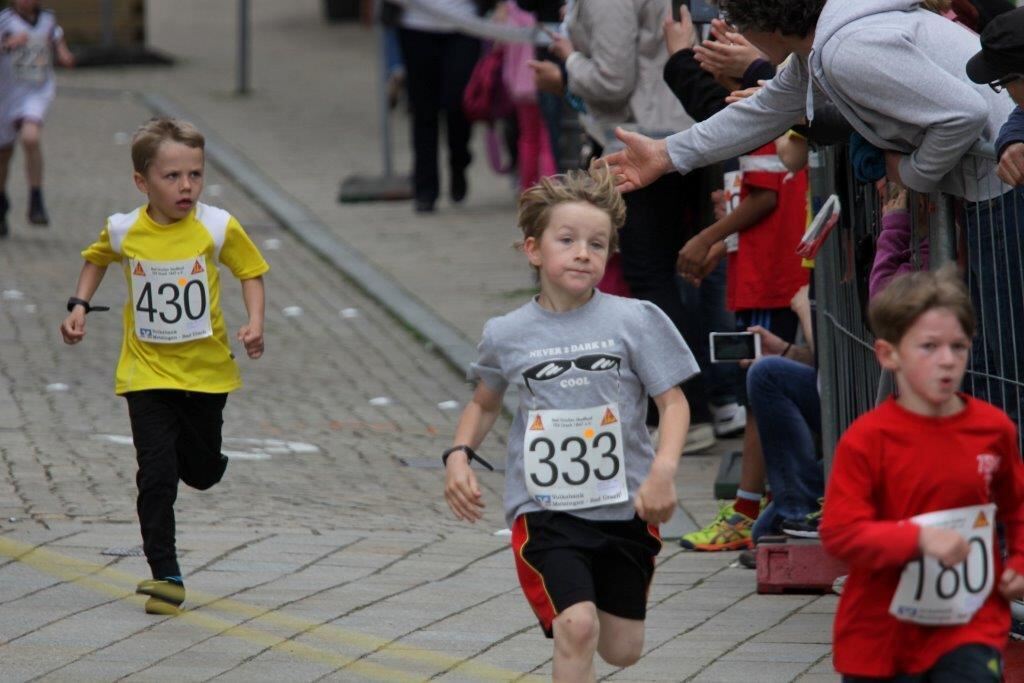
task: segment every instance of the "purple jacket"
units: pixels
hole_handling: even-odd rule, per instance
[[[885,288],[890,280],[897,275],[915,271],[912,260],[913,250],[911,245],[912,231],[910,211],[901,210],[890,212],[882,217],[882,228],[877,240],[874,260],[869,277],[869,299],[874,297]],[[927,240],[921,242],[918,248],[922,269],[927,269],[929,260],[929,246]]]

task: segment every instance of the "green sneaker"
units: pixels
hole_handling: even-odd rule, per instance
[[[174,580],[160,579],[149,579],[141,582],[137,585],[136,594],[150,596],[145,605],[145,610],[147,614],[170,615],[175,615],[179,613],[179,608],[185,599],[185,590],[184,585]]]
[[[732,503],[722,506],[714,520],[703,529],[682,536],[679,542],[680,546],[688,550],[707,551],[739,550],[753,547],[751,536],[754,520],[741,513],[736,512]]]

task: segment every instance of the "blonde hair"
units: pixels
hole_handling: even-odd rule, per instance
[[[897,345],[908,330],[921,315],[933,309],[944,308],[952,312],[969,338],[973,337],[976,327],[975,312],[968,291],[954,264],[947,264],[936,271],[924,271],[911,273],[894,278],[887,287],[872,300],[868,314],[870,326],[877,338]]]
[[[539,182],[522,193],[518,205],[518,224],[524,240],[531,237],[538,241],[548,226],[552,210],[561,203],[583,202],[602,210],[608,215],[612,227],[609,244],[609,254],[617,249],[618,230],[625,223],[626,207],[621,195],[615,188],[614,178],[606,166],[589,171],[571,170],[564,174],[540,178]]]
[[[186,121],[165,117],[157,117],[146,122],[137,129],[132,138],[131,153],[134,170],[141,174],[145,174],[149,166],[153,161],[161,144],[166,141],[181,143],[191,148],[205,150],[205,138],[194,125]]]

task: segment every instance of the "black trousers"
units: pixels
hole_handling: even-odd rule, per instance
[[[176,555],[174,506],[179,479],[188,485],[200,490],[208,489],[221,480],[229,459],[221,453],[223,413],[228,394],[212,394],[171,390],[149,390],[126,393],[134,442],[137,452],[138,470],[136,479],[138,489],[137,508],[143,541],[143,549],[154,578],[181,575]]]
[[[849,676],[844,675],[842,679],[843,683],[962,683],[966,682],[977,683],[998,683],[1003,680],[1002,673],[1003,662],[999,651],[986,645],[978,644],[966,644],[958,647],[948,652],[940,658],[930,670],[919,674],[903,674],[888,678],[880,678]]]
[[[700,174],[692,173],[685,176],[671,172],[648,186],[623,195],[627,208],[625,224],[620,232],[620,246],[623,274],[634,297],[652,302],[667,315],[690,346],[694,347],[699,339],[707,336],[707,326],[698,313],[686,311],[676,280],[676,264],[678,253],[687,240],[699,231],[699,207],[708,201],[702,195]],[[683,384],[683,389],[690,406],[693,423],[711,422],[706,393],[704,372]],[[656,415],[656,411],[649,411],[649,417]]]
[[[439,197],[439,180],[438,157],[440,114],[445,111],[449,167],[453,173],[463,173],[471,160],[469,149],[471,126],[462,111],[462,96],[480,53],[480,43],[477,39],[455,33],[438,33],[402,28],[398,33],[406,71],[406,80],[412,116],[412,132],[414,164],[414,191],[417,200],[432,202]]]

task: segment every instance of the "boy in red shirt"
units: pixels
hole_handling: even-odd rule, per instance
[[[735,313],[737,331],[745,331],[754,326],[763,327],[788,343],[794,341],[800,321],[789,305],[799,289],[808,283],[808,272],[796,250],[807,226],[807,197],[808,181],[806,168],[792,173],[779,157],[776,142],[772,142],[739,159],[742,182],[738,205],[725,216],[690,239],[679,253],[678,268],[681,274],[692,281],[700,281],[727,252],[727,308]],[[684,535],[680,540],[682,548],[704,551],[747,549],[762,534],[780,531],[777,527],[783,520],[769,510],[755,528],[765,483],[765,466],[755,422],[747,405],[748,416],[744,436],[740,486],[735,502],[722,508],[717,517],[704,529]],[[738,372],[737,401],[746,406],[746,370]]]
[[[851,567],[834,623],[834,665],[846,681],[879,680],[920,681],[1001,681],[1001,654],[1010,624],[1009,600],[1024,596],[1024,471],[1018,451],[1016,429],[1006,414],[988,403],[960,393],[976,322],[969,295],[952,265],[937,272],[920,272],[898,277],[870,303],[869,320],[876,337],[875,352],[881,365],[895,373],[899,395],[859,418],[844,434],[837,447],[827,493],[820,535],[827,551]],[[1001,522],[1009,555],[1004,563],[994,529]]]

